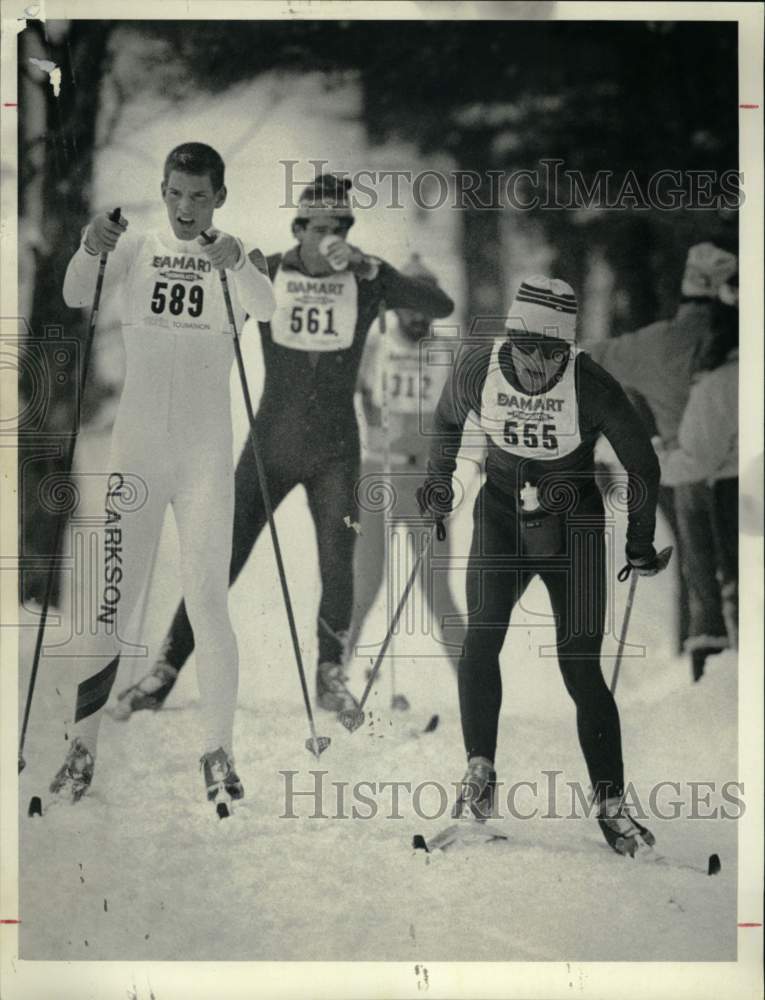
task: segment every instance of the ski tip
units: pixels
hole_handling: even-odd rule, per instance
[[[351,733],[357,730],[363,724],[365,716],[361,709],[347,709],[338,713],[338,719],[343,726]]]
[[[319,736],[317,737],[309,737],[305,742],[305,748],[318,759],[323,751],[327,749],[331,742],[331,737]]]
[[[231,815],[227,804],[223,802],[219,802],[216,806],[216,812],[219,819],[227,818]]]
[[[433,714],[424,729],[424,733],[431,733],[435,731],[439,724],[440,718],[438,714]]]
[[[41,816],[42,814],[42,807],[41,798],[38,796],[32,796],[29,802],[28,809],[28,817]]]
[[[414,834],[412,841],[412,846],[414,850],[422,850],[429,854],[429,850],[425,839],[423,835],[419,834]]]
[[[721,863],[719,855],[714,853],[709,856],[708,863],[708,875],[712,876],[718,874],[721,870]]]

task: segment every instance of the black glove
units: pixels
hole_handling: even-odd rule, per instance
[[[453,500],[453,490],[450,477],[446,479],[427,479],[416,491],[416,498],[422,516],[430,515],[436,524],[436,537],[440,542],[446,538],[445,519],[451,511]]]
[[[626,579],[630,571],[634,571],[638,576],[654,576],[666,567],[669,558],[664,558],[664,552],[658,555],[653,545],[649,544],[627,545],[626,550],[627,565],[622,570],[619,575],[619,579]]]

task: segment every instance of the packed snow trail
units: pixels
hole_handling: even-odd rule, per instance
[[[318,764],[302,746],[307,730],[269,543],[264,535],[230,599],[242,656],[240,697],[235,726],[237,765],[247,796],[226,821],[218,821],[206,800],[198,765],[200,725],[194,669],[186,670],[162,713],[140,712],[127,724],[104,719],[93,790],[79,805],[54,808],[43,819],[25,816],[30,795],[44,791],[61,757],[66,716],[72,712],[74,680],[44,661],[30,727],[28,765],[21,779],[20,957],[67,960],[453,960],[510,961],[733,960],[736,946],[736,823],[731,820],[650,820],[660,851],[702,868],[711,852],[719,852],[724,867],[717,877],[620,858],[605,846],[594,819],[505,819],[510,841],[430,856],[411,850],[413,833],[432,835],[448,821],[448,813],[428,821],[416,815],[412,795],[400,789],[399,818],[392,818],[392,790],[380,782],[441,783],[450,797],[464,769],[454,673],[428,640],[409,635],[396,641],[398,684],[413,704],[409,714],[390,711],[390,680],[384,668],[368,704],[372,716],[355,735],[321,712],[317,729],[333,740]],[[658,780],[681,782],[679,801],[689,804],[688,781],[737,780],[736,661],[732,653],[713,658],[701,684],[691,686],[688,663],[670,653],[671,576],[640,581],[629,640],[647,646],[647,655],[626,657],[617,694],[622,714],[626,774],[643,797]],[[546,808],[547,771],[562,771],[559,781],[587,782],[570,705],[553,655],[538,656],[537,648],[553,641],[544,592],[533,584],[502,651],[504,695],[497,768],[501,782],[538,781],[541,791],[533,802],[517,795],[518,811]],[[302,491],[296,491],[277,512],[306,660],[313,678],[318,572],[308,545],[310,522]],[[147,621],[146,640],[153,656],[178,594],[173,533],[163,540]],[[338,819],[335,783],[347,782],[345,809],[369,812],[351,791],[360,782],[376,782],[376,817]],[[287,818],[286,782],[293,779],[295,791],[313,791],[314,771],[323,772],[323,818],[312,818],[314,799],[304,795],[293,799],[294,818]],[[368,621],[361,643],[379,643],[388,624],[382,599]],[[463,511],[451,523],[457,555],[467,549],[469,518]],[[420,811],[434,816],[441,804],[433,785],[423,790]],[[361,691],[368,657],[355,661],[351,686]],[[127,660],[115,691],[147,663]],[[434,734],[415,735],[436,711],[441,721]],[[21,686],[26,682],[30,649],[22,648]],[[464,602],[459,569],[451,579],[458,601]],[[616,624],[627,592],[617,591]],[[35,639],[32,628],[22,635],[25,648]]]

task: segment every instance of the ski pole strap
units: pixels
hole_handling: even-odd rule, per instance
[[[617,578],[619,582],[625,582],[628,578],[632,570],[631,564],[627,563],[622,568],[617,574]]]

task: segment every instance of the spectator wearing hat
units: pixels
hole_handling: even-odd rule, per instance
[[[708,366],[720,336],[716,323],[719,290],[737,271],[737,256],[706,241],[689,250],[681,288],[681,301],[674,318],[656,322],[636,332],[585,345],[591,356],[629,391],[639,393],[652,413],[662,449],[672,451],[678,447],[678,434],[689,398],[693,376]],[[691,655],[693,676],[698,673],[707,657],[729,646],[730,640],[724,617],[722,597],[717,575],[717,555],[709,542],[713,529],[710,516],[712,501],[708,484],[703,480],[678,484],[672,490],[680,568],[688,595],[689,619],[685,648]]]
[[[715,351],[709,354],[706,367],[694,380],[678,432],[676,449],[659,451],[662,482],[673,487],[689,483],[706,483],[710,488],[705,493],[710,504],[709,510],[725,624],[731,646],[737,646],[738,622],[738,386],[739,369],[738,279],[737,274],[720,287],[714,325],[719,334]],[[695,650],[692,655],[694,680],[698,681],[703,674],[705,657]]]

